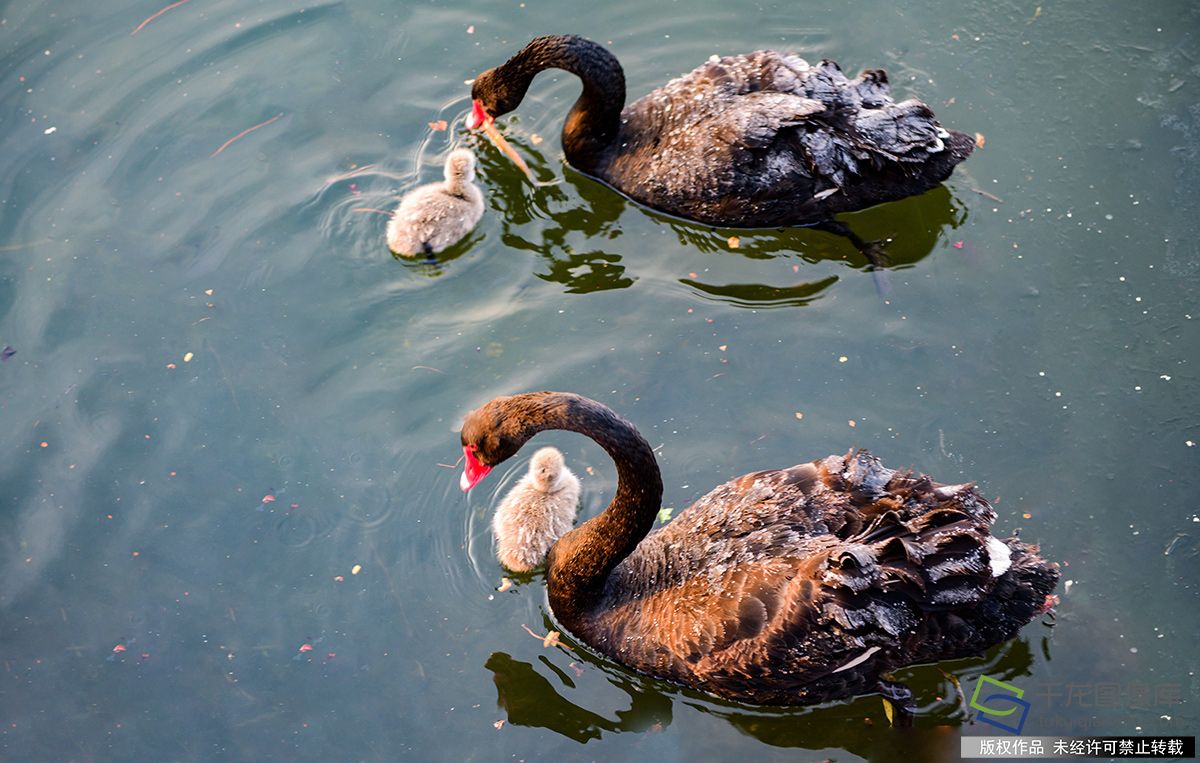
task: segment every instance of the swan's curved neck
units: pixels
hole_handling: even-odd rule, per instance
[[[559,68],[575,75],[582,81],[583,91],[568,114],[563,128],[562,141],[567,160],[574,166],[585,171],[597,169],[615,142],[620,126],[620,116],[626,96],[623,70],[617,60],[607,49],[585,38],[572,35],[543,36],[534,40],[500,68],[505,70],[505,76],[511,76],[522,95],[536,74],[548,68]]]
[[[618,563],[627,557],[650,530],[660,507],[663,489],[660,473],[651,447],[632,425],[605,406],[582,397],[563,393],[544,393],[530,397],[535,406],[525,418],[527,425],[522,435],[532,437],[538,430],[555,429],[574,431],[589,437],[602,446],[614,461],[618,475],[617,491],[609,506],[600,514],[562,537],[551,550],[547,565],[548,596],[555,615],[566,625],[574,621],[598,596],[608,575]]]

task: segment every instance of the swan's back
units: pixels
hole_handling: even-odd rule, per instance
[[[811,65],[798,56],[769,50],[749,54],[716,58],[625,107],[614,151],[597,174],[635,199],[650,206],[704,222],[752,227],[797,224],[928,190],[944,180],[975,147],[970,136],[943,130],[925,105],[915,100],[893,102],[884,71],[869,69],[851,81],[831,60]]]
[[[873,691],[881,673],[906,664],[971,655],[1008,638],[1044,608],[1059,573],[1017,540],[998,541],[989,534],[995,512],[969,485],[941,486],[925,478],[892,472],[864,451],[780,470],[750,474],[716,488],[662,529],[650,533],[610,575],[598,603],[568,628],[600,651],[631,667],[723,696],[770,704],[800,704]]]

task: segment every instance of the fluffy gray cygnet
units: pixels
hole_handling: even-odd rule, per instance
[[[580,495],[580,481],[565,465],[562,453],[554,447],[546,447],[537,451],[532,458],[528,473],[521,478],[500,504],[493,519],[493,529],[497,544],[497,556],[504,567],[515,572],[528,572],[542,563],[554,542],[572,528]]]
[[[390,249],[397,254],[409,257],[438,253],[456,243],[468,234],[478,222],[484,210],[484,201],[480,189],[474,184],[476,159],[469,149],[455,149],[446,158],[444,181],[420,186],[404,196],[387,227],[387,241]]]

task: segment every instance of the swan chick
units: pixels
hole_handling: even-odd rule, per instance
[[[469,149],[456,149],[447,156],[444,172],[444,181],[421,186],[406,194],[394,213],[387,227],[387,240],[389,248],[397,254],[408,257],[438,253],[458,242],[470,232],[481,218],[484,208],[483,194],[474,182],[476,159]]]
[[[579,479],[566,467],[562,453],[554,447],[544,447],[534,454],[527,472],[504,498],[493,517],[493,530],[497,545],[497,557],[504,567],[515,572],[528,572],[542,563],[554,542],[572,528],[580,495]]]

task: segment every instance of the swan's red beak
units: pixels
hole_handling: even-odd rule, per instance
[[[475,445],[468,445],[463,448],[465,460],[465,467],[460,479],[460,488],[465,492],[470,490],[490,472],[492,467],[481,464],[475,456]]]
[[[468,129],[473,130],[493,121],[493,118],[486,113],[479,99],[474,99],[472,103],[472,112],[467,116],[465,124]]]

